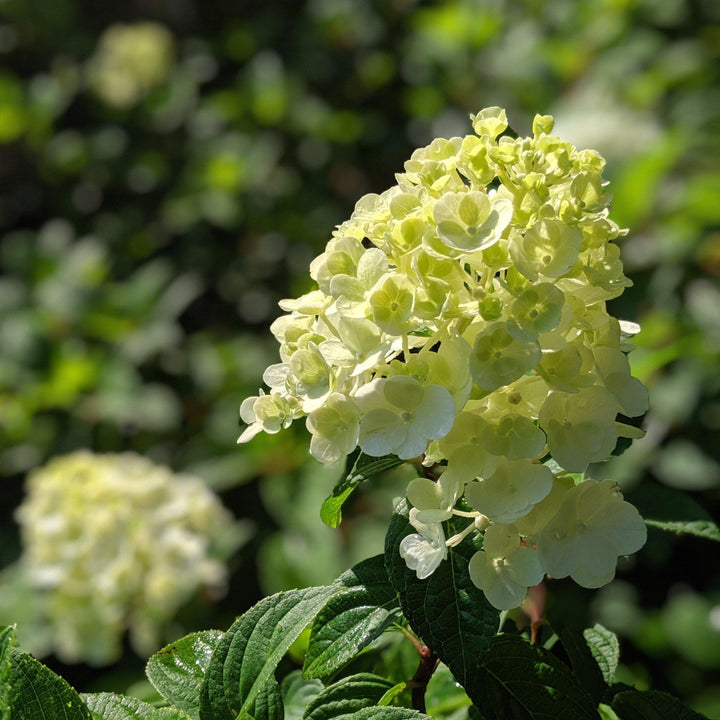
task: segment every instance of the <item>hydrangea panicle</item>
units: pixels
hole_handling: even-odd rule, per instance
[[[184,603],[201,587],[209,597],[224,594],[227,572],[223,559],[242,539],[243,530],[200,478],[176,474],[134,453],[95,455],[87,451],[80,451],[54,459],[28,476],[27,496],[16,512],[24,549],[17,566],[32,591],[38,593],[54,651],[66,662],[109,663],[120,655],[124,630],[129,629],[131,643],[139,653],[149,655],[162,643],[161,629]]]
[[[427,577],[447,555],[447,548],[471,533],[484,533],[485,546],[471,562],[471,579],[498,608],[520,604],[527,588],[548,573],[594,587],[611,579],[618,556],[636,551],[645,540],[643,521],[614,486],[589,480],[568,489],[566,478],[608,458],[620,437],[641,437],[642,431],[618,421],[618,416],[639,417],[647,410],[647,390],[630,374],[627,340],[638,328],[610,317],[605,306],[629,285],[614,240],[625,233],[610,219],[602,157],[592,150],[579,150],[553,134],[552,117],[536,115],[530,137],[509,137],[507,116],[502,108],[488,108],[471,117],[474,135],[437,140],[414,152],[390,189],[360,198],[351,217],[337,228],[323,253],[311,263],[310,274],[319,287],[302,298],[280,303],[288,313],[271,328],[281,344],[282,371],[269,372],[270,393],[244,402],[241,413],[250,426],[239,439],[244,442],[261,429],[271,433],[306,415],[313,456],[332,463],[358,447],[370,457],[391,454],[437,466],[438,483],[421,478],[408,486],[413,532],[404,539],[400,552],[419,577]],[[468,530],[445,541],[442,523],[453,513],[469,517]],[[550,458],[561,468],[555,475],[546,466]],[[588,513],[594,502],[603,512]]]

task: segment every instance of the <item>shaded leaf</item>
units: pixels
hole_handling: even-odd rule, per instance
[[[400,555],[399,544],[405,536],[415,531],[408,522],[408,503],[404,499],[396,508],[386,537],[385,560],[388,575],[399,596],[402,611],[413,629],[442,661],[449,667],[457,680],[465,687],[472,679],[478,660],[489,646],[490,640],[498,631],[499,611],[490,605],[482,592],[471,583],[467,568],[468,562],[476,550],[468,541],[448,550],[448,557],[428,579],[419,580]],[[462,529],[448,522],[445,533],[449,536]]]
[[[332,493],[322,504],[320,514],[322,521],[330,527],[335,528],[340,524],[342,517],[342,506],[355,488],[364,481],[380,473],[396,467],[406,462],[393,455],[389,455],[378,458],[366,455],[359,450],[348,457],[348,462],[346,466],[346,476],[337,483]]]
[[[190,634],[169,645],[156,653],[150,658],[146,666],[146,675],[158,692],[172,705],[187,712],[193,718],[199,718],[200,691],[213,651],[223,636],[222,631],[210,630]]]
[[[686,534],[720,542],[720,529],[704,508],[684,492],[655,483],[646,482],[627,495],[626,499],[636,506],[648,526],[681,535]]]
[[[92,716],[89,710],[77,692],[63,679],[33,657],[16,649],[11,649],[11,706],[13,719],[24,720],[90,720]]]
[[[617,694],[613,700],[611,707],[621,720],[682,720],[707,720],[704,716],[692,710],[675,697],[659,691],[647,691],[629,690]]]
[[[548,615],[553,629],[557,634],[564,648],[576,677],[592,697],[598,702],[603,699],[608,689],[604,674],[586,637],[582,625],[574,618],[567,615],[567,613],[560,614],[551,611]]]
[[[332,597],[320,611],[313,622],[303,673],[305,677],[326,677],[340,668],[374,640],[395,620],[399,613],[397,596],[387,577],[383,556],[376,556],[360,563],[342,575],[338,582],[346,588]]]
[[[485,717],[511,720],[597,720],[597,704],[568,667],[552,654],[518,636],[502,635],[492,639],[489,648],[479,660],[475,673],[465,688],[473,702]]]
[[[317,679],[304,680],[301,671],[297,670],[290,673],[282,680],[281,689],[283,698],[285,715],[284,720],[301,720],[306,708],[311,701],[320,694],[324,688],[323,683]]]

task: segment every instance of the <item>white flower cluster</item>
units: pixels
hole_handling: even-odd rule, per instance
[[[217,596],[224,591],[227,572],[223,562],[212,555],[233,530],[233,519],[214,494],[197,478],[173,474],[170,470],[133,453],[95,455],[83,450],[55,459],[29,475],[26,498],[15,514],[21,526],[23,549],[20,564],[30,586],[43,597],[43,609],[54,636],[54,651],[66,662],[86,661],[96,665],[113,661],[120,655],[123,632],[129,627],[131,643],[144,656],[158,649],[160,629],[200,587]]]
[[[631,375],[620,324],[606,312],[606,301],[618,296],[630,283],[624,275],[617,246],[609,242],[622,233],[608,215],[609,196],[603,191],[603,160],[595,151],[579,151],[553,134],[550,116],[535,116],[532,137],[508,138],[505,110],[490,107],[472,118],[475,135],[437,140],[413,153],[396,185],[380,195],[366,195],[309,268],[319,288],[297,299],[280,302],[287,314],[273,323],[282,362],[268,368],[263,378],[271,390],[243,402],[240,417],[249,425],[239,439],[242,443],[261,431],[274,433],[305,415],[313,456],[326,463],[338,460],[358,446],[369,456],[419,457],[443,472],[437,483],[421,478],[410,484],[411,521],[418,532],[405,540],[401,552],[419,577],[427,577],[445,556],[447,545],[441,521],[461,512],[474,518],[467,531],[484,531],[484,548],[472,559],[470,576],[496,607],[519,605],[527,589],[548,573],[594,587],[611,580],[618,555],[633,552],[645,542],[645,524],[612,483],[587,481],[576,486],[561,472],[555,476],[542,461],[551,456],[566,473],[580,473],[611,454],[619,436],[637,437],[643,433],[616,420],[618,415],[639,416],[647,409],[647,389]],[[455,509],[461,496],[473,511]]]

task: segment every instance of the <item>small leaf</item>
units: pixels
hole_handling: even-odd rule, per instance
[[[403,692],[407,689],[409,683],[403,682],[398,683],[387,690],[377,703],[380,706],[388,706]]]
[[[379,676],[369,673],[361,673],[344,678],[329,686],[314,699],[308,706],[302,720],[329,720],[333,718],[350,717],[359,710],[377,705],[378,701],[393,687],[392,683]]]
[[[502,635],[491,639],[490,647],[481,657],[475,672],[465,688],[473,702],[485,717],[521,720],[598,720],[597,704],[566,665],[550,653],[518,636]]]
[[[11,651],[15,644],[15,626],[8,626],[0,629],[0,720],[10,720],[11,716],[10,698],[12,690],[12,682],[11,675],[12,671],[11,660]]]
[[[31,656],[15,648],[11,652],[11,699],[12,717],[18,720],[91,720],[91,713],[79,695],[67,682]]]
[[[708,720],[704,716],[692,710],[675,697],[659,691],[647,691],[629,690],[617,694],[613,700],[611,707],[621,720],[689,720]]]
[[[193,718],[199,718],[200,691],[213,651],[223,636],[222,631],[210,630],[188,635],[160,650],[149,659],[146,668],[146,675],[158,692],[172,705],[183,710]]]
[[[364,481],[380,473],[396,467],[406,462],[393,455],[389,455],[378,458],[366,455],[360,451],[356,451],[348,457],[346,468],[346,476],[336,484],[331,495],[322,504],[320,513],[322,521],[330,527],[335,528],[340,524],[342,517],[342,506],[355,488]]]
[[[264,599],[236,620],[217,646],[212,656],[201,692],[200,715],[201,720],[230,720],[249,711],[258,693],[271,678],[277,665],[290,646],[333,594],[339,590],[339,585],[324,587],[315,587],[279,593]]]
[[[404,499],[396,508],[386,537],[385,560],[388,575],[398,594],[403,612],[412,628],[451,670],[458,682],[465,686],[473,677],[478,660],[487,649],[498,628],[500,612],[490,605],[483,594],[470,580],[467,567],[475,549],[469,541],[448,549],[448,557],[427,580],[419,580],[414,572],[409,570],[399,552],[399,545],[403,538],[414,531],[408,520],[408,505]],[[451,535],[463,528],[447,523],[446,535]]]
[[[281,688],[284,705],[284,720],[301,720],[306,708],[311,701],[320,694],[324,688],[323,683],[317,679],[304,680],[300,670],[295,670],[282,679]]]
[[[720,542],[720,529],[704,508],[703,508],[688,495],[682,492],[659,484],[645,482],[637,489],[627,495],[626,499],[636,506],[648,526],[681,535],[686,534]]]
[[[104,693],[83,694],[82,698],[92,713],[93,720],[136,720],[140,718],[147,718],[156,708],[133,697],[125,696],[113,693],[103,692]]]
[[[383,556],[376,556],[358,564],[340,577],[338,582],[346,588],[333,596],[317,615],[313,623],[303,671],[304,677],[326,677],[342,667],[359,652],[379,636],[399,615],[397,596],[387,577]]]
[[[605,628],[601,624],[597,624],[592,628],[584,629],[583,636],[599,668],[605,682],[609,685],[614,682],[615,674],[619,662],[620,650],[617,636],[611,631]]]

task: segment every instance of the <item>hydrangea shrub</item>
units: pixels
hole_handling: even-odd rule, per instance
[[[96,455],[82,450],[53,460],[29,475],[26,498],[16,512],[24,548],[19,564],[30,588],[41,596],[45,619],[51,628],[54,651],[66,662],[108,663],[120,657],[123,633],[129,628],[131,643],[139,653],[147,656],[159,647],[161,626],[173,618],[179,607],[201,588],[211,596],[223,594],[228,573],[221,554],[233,532],[234,519],[211,490],[198,478],[177,474],[134,453]]]
[[[363,197],[309,268],[318,288],[299,298],[280,302],[285,313],[270,328],[280,344],[280,361],[263,374],[269,390],[242,402],[241,417],[248,425],[238,441],[246,442],[259,432],[276,433],[302,417],[311,435],[310,451],[320,462],[333,463],[359,448],[367,456],[419,460],[427,475],[409,483],[410,521],[417,532],[405,537],[399,551],[420,579],[429,577],[447,556],[447,548],[470,534],[484,533],[484,543],[469,563],[471,579],[497,609],[514,608],[544,576],[571,577],[583,587],[599,587],[613,578],[618,557],[638,550],[646,540],[645,523],[635,508],[625,501],[616,484],[582,477],[590,464],[607,460],[621,437],[636,438],[643,433],[619,418],[642,416],[648,405],[647,391],[629,370],[627,340],[636,328],[609,315],[605,305],[628,286],[615,240],[624,233],[609,217],[603,158],[593,150],[579,150],[553,134],[552,117],[535,116],[532,137],[510,137],[505,110],[489,107],[471,118],[474,134],[435,141],[415,151],[391,189]],[[465,532],[446,539],[442,523],[453,515],[469,518]]]

